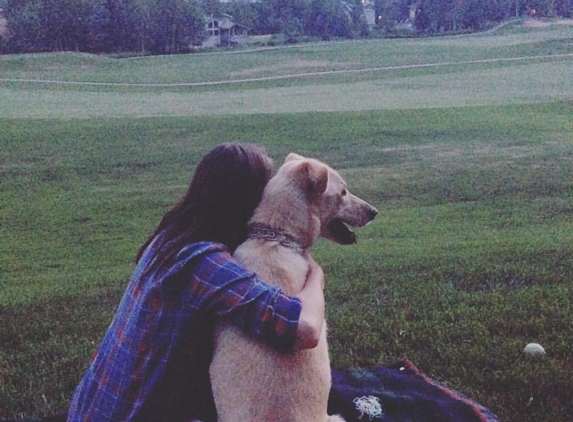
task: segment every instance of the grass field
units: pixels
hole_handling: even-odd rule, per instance
[[[573,26],[558,25],[537,29],[515,25],[483,35],[413,40],[376,40],[324,43],[237,53],[122,59],[67,53],[63,54],[0,57],[0,418],[45,415],[63,410],[110,321],[133,267],[134,253],[164,213],[184,191],[196,163],[213,145],[226,140],[249,141],[264,145],[277,164],[290,150],[320,158],[342,171],[353,191],[377,206],[381,213],[371,225],[358,231],[359,245],[344,248],[321,240],[313,253],[326,272],[332,362],[336,366],[372,365],[409,357],[425,373],[487,406],[506,422],[565,422],[573,419]],[[548,352],[541,360],[526,359],[521,350],[529,342],[540,342]]]

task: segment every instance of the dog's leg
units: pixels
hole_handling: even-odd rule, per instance
[[[344,418],[343,418],[339,415],[331,415],[333,416],[329,416],[327,422],[346,422]]]

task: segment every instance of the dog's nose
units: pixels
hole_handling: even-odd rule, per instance
[[[378,212],[379,211],[375,208],[373,206],[370,210],[369,215],[370,213],[370,220],[372,220],[377,216]]]

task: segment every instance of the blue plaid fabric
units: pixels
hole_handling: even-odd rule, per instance
[[[210,242],[200,242],[185,246],[177,256],[176,263],[169,268],[143,275],[146,268],[154,259],[155,253],[152,243],[140,260],[112,322],[98,350],[93,357],[85,374],[74,394],[68,416],[70,422],[142,421],[169,422],[185,421],[193,419],[208,420],[214,419],[214,409],[208,371],[213,349],[212,338],[214,325],[221,320],[231,321],[255,339],[259,339],[281,351],[293,349],[301,306],[300,301],[286,296],[276,287],[270,286],[237,264],[223,245]]]

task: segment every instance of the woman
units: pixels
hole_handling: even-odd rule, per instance
[[[222,320],[234,323],[253,338],[283,352],[313,347],[317,344],[324,318],[323,273],[317,265],[313,264],[304,288],[297,298],[288,298],[278,288],[267,284],[238,265],[230,255],[246,237],[248,220],[261,198],[263,190],[272,173],[272,162],[262,149],[252,145],[236,144],[222,144],[208,153],[199,164],[186,194],[164,217],[155,231],[140,249],[137,258],[137,266],[112,323],[74,394],[67,421],[154,421],[214,421],[216,417],[211,392],[208,370],[212,354],[212,337],[214,325]]]

